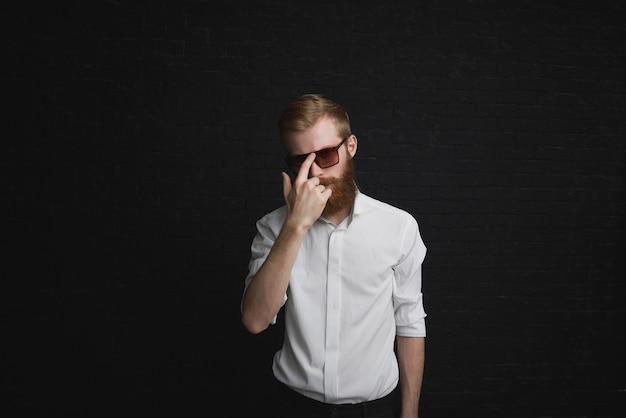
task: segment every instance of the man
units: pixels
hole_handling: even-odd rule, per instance
[[[257,233],[251,245],[251,256],[242,299],[242,322],[251,333],[259,333],[275,323],[279,310],[285,306],[285,330],[282,348],[274,355],[273,374],[284,385],[285,416],[298,418],[332,416],[394,418],[394,391],[399,384],[401,399],[401,418],[417,417],[424,361],[425,313],[423,308],[421,288],[421,268],[426,252],[416,221],[409,213],[362,194],[356,185],[353,160],[357,150],[357,137],[352,134],[348,115],[340,105],[320,95],[309,94],[297,98],[286,107],[279,120],[280,137],[287,152],[286,162],[294,175],[293,184],[288,173],[282,172],[285,205],[267,214],[257,222]]]

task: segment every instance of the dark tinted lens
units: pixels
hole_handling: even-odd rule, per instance
[[[327,168],[336,165],[339,161],[339,156],[338,149],[344,141],[339,146],[315,151],[316,156],[315,163],[321,168]],[[309,154],[304,154],[285,157],[285,161],[290,170],[295,173],[299,172],[300,167]]]
[[[308,155],[309,154],[305,155],[303,155],[287,156],[285,160],[289,169],[296,173],[298,172],[300,167]]]
[[[334,165],[338,163],[339,159],[339,156],[336,148],[332,148],[321,150],[316,152],[316,160],[317,165],[321,168],[327,168]]]

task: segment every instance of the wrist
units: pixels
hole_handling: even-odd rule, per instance
[[[289,234],[303,237],[312,225],[308,225],[300,221],[295,219],[291,219],[288,217],[283,225],[281,232]]]

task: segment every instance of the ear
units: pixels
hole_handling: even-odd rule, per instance
[[[347,143],[348,151],[352,159],[355,155],[357,151],[358,143],[357,137],[354,135],[352,135],[348,138]]]

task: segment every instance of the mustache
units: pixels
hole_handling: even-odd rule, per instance
[[[332,185],[337,183],[341,180],[339,178],[335,177],[328,177],[326,178],[320,178],[320,184],[326,186]]]

